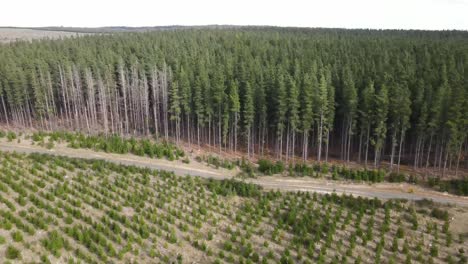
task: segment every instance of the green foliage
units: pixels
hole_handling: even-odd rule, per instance
[[[399,173],[393,172],[389,174],[388,179],[389,182],[404,182],[406,181],[406,177],[403,173]]]
[[[16,248],[10,245],[6,248],[6,250],[5,254],[7,259],[21,259],[21,255],[20,251]]]
[[[278,174],[283,173],[283,172],[285,169],[284,163],[281,161],[277,161],[274,163],[269,160],[264,159],[260,159],[258,162],[258,170],[262,173],[268,175]]]
[[[396,148],[394,144],[405,140],[402,153],[429,153],[431,163],[435,154],[435,145],[443,143],[453,163],[461,156],[466,144],[466,91],[464,81],[466,32],[393,31],[250,27],[234,28],[195,28],[187,30],[168,30],[123,34],[95,34],[91,36],[50,41],[19,42],[12,45],[2,45],[0,56],[0,96],[5,105],[1,111],[0,122],[40,128],[65,127],[78,131],[105,131],[106,135],[113,134],[146,136],[150,134],[168,139],[192,140],[195,135],[199,144],[217,145],[222,148],[241,149],[257,153],[275,149],[276,156],[283,157],[285,141],[301,137],[306,143],[302,149],[295,148],[293,155],[304,152],[304,160],[310,157],[312,135],[322,144],[344,145],[341,154],[367,163],[369,152],[373,152],[376,164]],[[133,146],[105,142],[97,146],[78,141],[68,143],[74,147],[89,147],[111,152],[164,157],[171,160],[183,155],[172,147],[165,154],[164,147],[149,150],[139,144]],[[424,166],[415,155],[405,155],[401,162],[420,167]],[[43,141],[43,135],[33,135],[33,141]],[[391,148],[383,149],[386,142],[391,142]],[[330,148],[330,154],[337,155],[335,148]],[[432,152],[426,149],[431,141]]]
[[[47,238],[42,240],[42,242],[43,246],[55,256],[57,257],[60,256],[60,251],[63,247],[68,248],[68,242],[55,230],[50,232],[49,231]]]
[[[11,131],[7,132],[7,140],[10,142],[14,140],[15,139],[17,139],[17,136],[15,132]]]
[[[50,133],[40,132],[35,132],[32,137],[32,141],[43,141],[45,137],[49,137],[49,141],[46,145],[47,148],[53,148],[55,141],[63,141],[68,142],[70,147],[75,148],[84,148],[111,153],[125,154],[130,153],[140,156],[145,156],[159,158],[165,157],[170,160],[178,159],[179,157],[183,157],[186,155],[183,151],[172,144],[165,142],[156,142],[145,139],[133,139],[135,138],[126,139],[117,135],[106,136],[104,135],[86,135],[78,133],[62,132],[54,132]]]
[[[208,156],[198,156],[197,159],[198,162],[202,162],[203,161],[210,165],[214,166],[216,168],[222,167],[230,170],[234,169],[235,165],[234,163],[227,159],[222,159],[216,156],[210,155],[206,155]]]
[[[431,246],[430,251],[430,255],[433,257],[438,257],[439,253],[437,245],[435,243]]]
[[[360,255],[386,263],[389,251],[395,252],[392,263],[420,261],[421,256],[442,256],[443,260],[453,248],[461,248],[459,254],[452,256],[457,261],[462,260],[465,254],[460,239],[452,239],[448,224],[426,212],[420,212],[419,207],[438,208],[436,204],[426,201],[416,203],[397,200],[383,201],[347,195],[294,192],[266,191],[253,184],[234,180],[206,180],[194,177],[179,177],[169,172],[119,165],[103,161],[84,160],[38,154],[0,153],[0,180],[7,188],[24,197],[25,203],[17,213],[5,205],[0,212],[0,228],[14,229],[11,233],[13,239],[16,232],[34,235],[34,230],[48,230],[40,242],[47,254],[32,252],[35,258],[45,263],[57,258],[66,260],[70,256],[84,263],[119,262],[129,256],[137,261],[151,257],[154,261],[175,262],[176,256],[165,249],[176,249],[187,242],[198,250],[201,256],[217,258],[222,262],[263,263],[268,262],[343,263],[352,259],[358,260]],[[414,224],[416,218],[430,220],[430,228],[426,229]],[[437,251],[425,246],[420,234],[430,237]],[[314,172],[324,171],[323,166],[310,166]],[[10,191],[1,197],[10,201]],[[21,247],[30,248],[31,244],[23,242]],[[160,252],[156,250],[158,245],[166,248]],[[385,240],[394,235],[393,242]],[[333,256],[334,252],[340,252],[341,256]],[[371,246],[372,251],[362,250]]]
[[[355,169],[351,169],[344,167],[334,167],[336,166],[332,167],[332,173],[335,173],[336,177],[353,180],[359,181],[372,182],[381,182],[383,181],[385,176],[385,172],[381,170],[371,170],[363,169],[365,170]]]
[[[15,231],[11,233],[11,238],[12,236],[13,241],[18,242],[22,242],[23,240],[23,235],[21,231]]]
[[[207,183],[207,188],[213,193],[225,196],[230,195],[237,195],[243,197],[258,197],[261,193],[261,187],[257,185],[236,180],[232,179],[228,180],[223,180],[219,181],[210,179]]]
[[[447,211],[442,209],[437,208],[433,208],[431,212],[431,216],[441,220],[443,220],[447,221],[449,216]]]

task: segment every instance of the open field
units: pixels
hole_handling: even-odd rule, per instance
[[[61,31],[54,31],[34,29],[18,28],[0,28],[0,43],[7,43],[20,40],[21,41],[29,41],[37,39],[42,39],[46,38],[53,39],[57,39],[74,36],[79,36],[89,34],[87,33],[81,33]]]
[[[234,181],[209,181],[196,177],[178,177],[172,173],[110,163],[96,160],[87,160],[36,154],[11,154],[0,152],[1,171],[0,236],[0,258],[19,262],[84,263],[120,262],[127,263],[245,263],[373,263],[377,260],[390,263],[438,263],[451,262],[466,263],[467,233],[459,217],[466,216],[466,208],[440,206],[431,202],[388,202],[344,196],[315,194],[300,192],[266,192],[255,185]]]

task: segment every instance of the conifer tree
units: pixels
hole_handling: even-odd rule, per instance
[[[314,85],[316,85],[316,81],[315,72],[310,73],[305,73],[302,87],[301,92],[301,112],[302,122],[301,126],[303,134],[303,138],[302,155],[303,160],[306,161],[308,158],[309,133],[313,123],[313,107]]]
[[[384,83],[375,96],[374,103],[375,101],[374,108],[374,114],[373,118],[375,121],[375,126],[373,132],[373,137],[372,141],[374,148],[374,167],[377,167],[377,165],[380,160],[381,152],[384,146],[387,130],[387,124],[386,124],[388,112],[388,105],[389,103],[387,87]]]
[[[243,101],[244,101],[243,108],[244,129],[246,134],[247,142],[247,154],[249,158],[252,150],[251,142],[252,127],[254,120],[255,113],[253,97],[253,92],[251,87],[250,82],[246,82]]]

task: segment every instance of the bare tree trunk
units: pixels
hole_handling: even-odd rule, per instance
[[[279,159],[282,160],[283,144],[283,131],[281,128],[279,138]]]
[[[341,148],[341,155],[340,153],[341,160],[346,160],[346,156],[345,155],[347,148],[346,146],[347,142],[347,138],[346,134],[348,131],[347,126],[347,122],[346,124],[345,119],[343,119],[341,133],[341,143],[342,141]]]
[[[329,131],[327,128],[327,134],[326,149],[325,162],[328,163],[328,159],[329,147],[329,139],[330,139],[329,135]],[[349,142],[348,144],[348,153],[349,151]],[[349,154],[348,156],[348,163],[349,161]]]
[[[9,123],[8,112],[7,113],[5,102],[3,96],[1,97],[2,101],[2,104],[5,115],[4,115],[7,126],[8,127],[9,127]]]
[[[397,172],[401,171],[400,170],[400,164],[401,158],[402,146],[404,138],[405,131],[402,129],[400,133],[401,133],[400,136],[400,142],[399,146],[398,161]]]
[[[295,163],[295,134],[296,134],[294,130],[292,132],[292,149],[291,154],[292,152],[291,158],[292,156],[293,166]]]
[[[286,146],[286,162],[290,161],[289,160],[289,153],[290,149],[289,151],[290,145],[289,147],[290,135],[290,124],[288,123],[287,131]]]
[[[352,121],[353,120],[349,119],[348,124],[347,141],[347,147],[346,160],[348,164],[350,161],[351,144],[352,134]],[[328,149],[328,146],[327,147]],[[328,153],[328,150],[327,151]]]
[[[165,138],[167,141],[169,136],[168,127],[168,123],[169,125],[168,118],[168,100],[167,81],[167,69],[165,63],[164,66],[162,80],[162,92],[163,106],[164,122],[165,134]]]
[[[235,118],[234,125],[234,152],[237,153],[237,137],[238,121],[238,114],[236,111],[234,117]]]
[[[363,135],[362,131],[361,131],[359,139],[358,157],[358,162],[361,163],[362,159],[361,161],[361,157],[362,145]]]
[[[248,133],[247,138],[248,142],[247,146],[248,158],[250,158],[251,144],[251,129],[249,126],[248,131]]]
[[[323,114],[321,114],[320,119],[319,129],[318,134],[318,150],[317,159],[319,163],[321,160],[322,145],[323,131]]]
[[[370,129],[370,125],[368,125],[367,130],[366,148],[365,159],[365,168],[367,168],[368,162],[368,151],[369,145]]]
[[[458,150],[457,157],[456,168],[455,173],[455,177],[457,177],[458,176],[459,166],[462,149],[463,143],[464,142],[460,143],[459,152]]]
[[[420,136],[417,136],[416,141],[415,153],[413,165],[413,169],[417,170],[418,164],[420,149],[421,141]]]
[[[390,169],[391,170],[393,170],[394,160],[395,153],[396,141],[396,130],[395,128],[392,135],[391,152]]]
[[[446,176],[445,175],[447,165],[447,161],[449,154],[449,150],[448,152],[447,148],[446,146],[445,151],[444,165],[443,168],[442,177]]]
[[[438,169],[440,173],[442,166],[442,157],[445,150],[446,152],[446,148],[444,148],[445,143],[443,140],[442,143],[440,147],[440,152],[438,164]]]
[[[304,131],[303,134],[303,161],[306,162],[308,155],[308,131]]]

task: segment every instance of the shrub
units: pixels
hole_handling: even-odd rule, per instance
[[[441,220],[448,220],[448,212],[444,210],[437,208],[433,208],[431,212],[431,216]]]
[[[51,141],[50,141],[46,144],[46,148],[49,149],[55,148],[54,147],[54,143]]]
[[[278,174],[283,172],[285,168],[284,164],[282,161],[278,161],[275,163],[274,163],[269,160],[264,159],[260,159],[258,162],[259,168],[258,166],[258,170],[262,173],[267,175]]]
[[[399,226],[396,232],[397,239],[398,238],[400,239],[404,237],[404,229],[400,226]]]
[[[7,247],[6,252],[6,258],[9,259],[17,259],[21,258],[21,254],[19,250],[14,247],[10,245],[10,246]]]
[[[7,133],[7,138],[9,142],[10,142],[17,138],[16,133],[11,131]]]
[[[430,255],[433,257],[438,257],[438,249],[435,243],[431,246],[430,251]]]
[[[225,196],[230,195],[236,195],[244,197],[258,197],[261,193],[261,187],[257,185],[231,179],[227,180],[223,180],[219,181],[210,179],[207,184],[208,189],[212,192],[218,194]]]
[[[55,256],[57,257],[60,256],[60,250],[63,248],[68,246],[66,241],[55,229],[54,231],[48,233],[48,238],[43,240],[42,241],[43,246]]]
[[[11,235],[13,240],[16,242],[22,242],[23,240],[23,236],[21,231],[13,231]]]
[[[389,182],[404,182],[406,179],[405,175],[403,173],[399,173],[393,172],[389,174],[388,179]]]
[[[224,249],[229,252],[230,251],[232,250],[233,246],[231,242],[227,241],[224,243]]]

